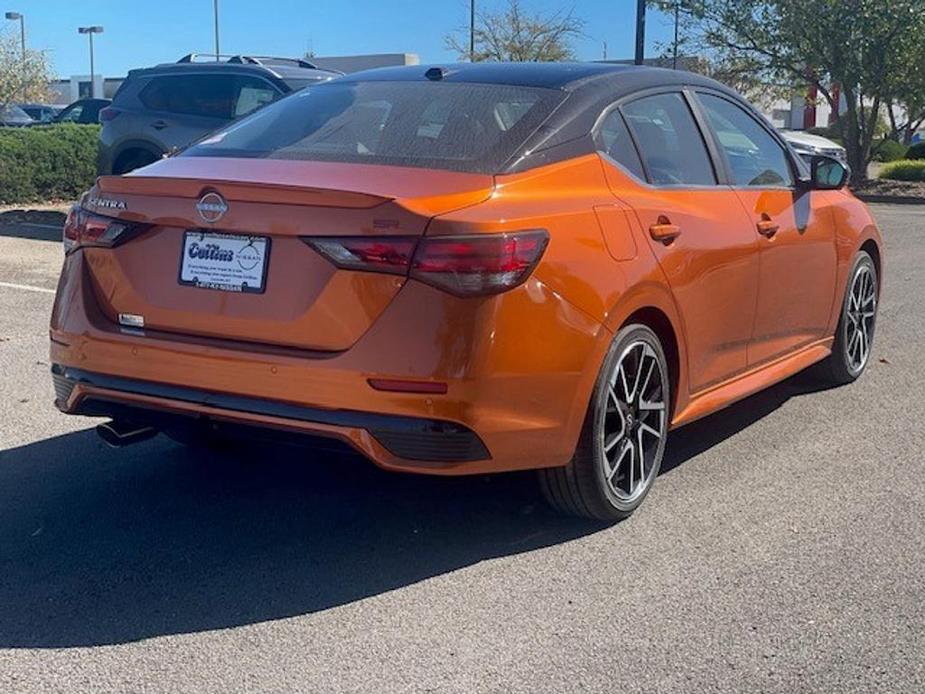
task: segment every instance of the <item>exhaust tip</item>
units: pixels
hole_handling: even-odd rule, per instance
[[[124,421],[115,420],[97,425],[96,432],[101,439],[108,445],[114,448],[120,448],[149,439],[157,435],[158,430],[152,427],[140,425]]]

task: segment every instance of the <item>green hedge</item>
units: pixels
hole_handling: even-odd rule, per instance
[[[925,141],[910,145],[905,158],[912,160],[920,160],[925,159]]]
[[[925,160],[901,160],[893,162],[884,165],[879,174],[879,178],[884,179],[903,181],[918,181],[925,182]]]
[[[873,161],[884,162],[890,162],[907,159],[907,147],[893,140],[883,139],[884,140],[874,142],[872,146],[873,156]]]
[[[0,204],[15,204],[39,201],[75,199],[92,185],[96,176],[96,160],[100,127],[91,125],[62,124],[21,128],[0,128]]]

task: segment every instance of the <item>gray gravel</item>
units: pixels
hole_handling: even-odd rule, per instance
[[[851,387],[814,392],[804,379],[796,378],[672,435],[664,472],[640,513],[615,528],[556,517],[544,508],[527,474],[447,481],[382,473],[352,456],[253,446],[221,454],[195,455],[162,437],[119,452],[104,448],[83,420],[61,416],[52,409],[46,347],[51,294],[0,286],[0,649],[0,691],[149,692],[546,692],[909,692],[925,690],[925,440],[922,353],[925,338],[925,214],[921,208],[878,206],[888,266],[873,364],[865,377]],[[60,244],[0,227],[0,281],[52,288],[60,258]]]

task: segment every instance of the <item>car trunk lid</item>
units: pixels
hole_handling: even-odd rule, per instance
[[[101,308],[114,322],[125,316],[140,317],[146,329],[323,351],[345,351],[373,324],[402,286],[405,277],[337,269],[299,238],[324,236],[420,236],[433,216],[483,201],[491,194],[494,179],[488,175],[387,166],[296,161],[180,157],[167,159],[126,176],[101,178],[83,201],[88,210],[144,226],[146,231],[111,249],[85,248],[89,271]],[[181,255],[189,252],[188,233],[208,244],[211,234],[263,238],[255,247],[267,255],[262,292],[236,292],[190,286],[181,282]],[[208,194],[220,195],[226,209],[213,221],[206,221],[222,209],[205,207],[205,220],[196,205]]]

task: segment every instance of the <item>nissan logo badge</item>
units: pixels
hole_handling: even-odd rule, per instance
[[[215,192],[209,192],[202,196],[196,205],[196,208],[202,220],[208,223],[214,223],[220,220],[224,216],[228,209],[228,205],[222,196]]]

